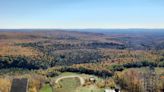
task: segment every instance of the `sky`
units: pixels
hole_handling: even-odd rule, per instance
[[[74,28],[108,28],[164,28],[164,0],[0,0],[0,29],[4,29],[35,28],[67,28],[65,29]]]

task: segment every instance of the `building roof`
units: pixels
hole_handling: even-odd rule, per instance
[[[27,78],[24,78],[20,79],[13,79],[11,88],[10,92],[27,92],[28,83],[28,79]]]
[[[105,92],[115,92],[115,90],[113,89],[105,89]]]

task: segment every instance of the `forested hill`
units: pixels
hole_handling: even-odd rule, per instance
[[[2,30],[1,28],[0,33],[0,68],[16,68],[37,69],[41,68],[45,69],[49,67],[60,66],[72,66],[77,67],[81,66],[85,67],[86,66],[90,66],[90,64],[102,64],[99,69],[105,70],[109,70],[107,67],[111,64],[124,64],[128,63],[141,62],[145,61],[152,65],[162,67],[164,58],[163,57],[164,53],[163,48],[164,50],[164,35],[162,30],[156,30],[159,32],[153,31],[148,32],[147,30],[145,35],[145,31],[139,31],[138,33],[130,32],[130,30],[124,32],[124,30],[119,32],[113,31],[110,30],[108,33],[104,31],[101,33],[94,32],[91,30],[93,32],[82,32],[74,30],[41,30],[37,29],[33,30],[31,29],[25,30],[21,29],[17,30]],[[95,68],[90,68],[93,69]]]

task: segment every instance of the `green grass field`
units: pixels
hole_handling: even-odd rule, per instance
[[[61,86],[61,88],[56,88],[55,87],[54,92],[76,92],[76,88],[80,86],[80,80],[77,78],[66,78],[61,80],[60,79],[59,83]]]
[[[62,87],[60,88],[56,88],[55,87],[54,92],[104,92],[104,89],[100,89],[98,88],[94,85],[87,87],[82,87],[80,84],[80,80],[77,78],[65,78],[63,79],[58,82]],[[93,75],[81,74],[69,72],[65,72],[60,75],[54,78],[55,79],[65,76],[79,76],[83,78],[85,78],[94,77],[97,81],[98,82],[104,80],[100,78],[97,78],[99,77]]]
[[[45,84],[43,88],[41,88],[40,92],[52,92],[52,89],[50,85],[49,84]]]
[[[102,81],[103,79],[98,77],[94,75],[82,74],[70,72],[65,72],[63,73],[58,76],[53,79],[55,79],[59,78],[63,76],[73,76],[77,75],[83,78],[86,78],[93,77],[98,81]]]
[[[104,92],[104,89],[91,88],[82,87],[78,88],[79,89],[75,92]]]

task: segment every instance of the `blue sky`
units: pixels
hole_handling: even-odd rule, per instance
[[[0,28],[164,28],[164,0],[0,0]]]

